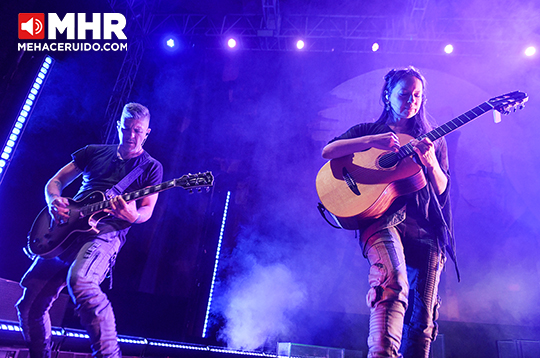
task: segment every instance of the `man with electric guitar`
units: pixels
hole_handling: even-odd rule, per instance
[[[322,148],[322,156],[330,160],[319,171],[316,182],[318,195],[325,209],[330,212],[343,229],[360,230],[360,243],[370,266],[368,279],[371,287],[366,297],[370,312],[368,345],[369,349],[368,357],[402,357],[409,358],[428,357],[431,343],[436,338],[439,301],[438,288],[441,272],[448,256],[455,262],[455,247],[453,238],[449,195],[450,181],[447,147],[443,136],[492,109],[506,114],[513,108],[521,108],[528,98],[527,94],[517,91],[494,98],[434,129],[427,120],[425,110],[426,80],[414,66],[398,70],[392,70],[385,76],[381,99],[385,107],[377,121],[354,126]]]
[[[145,222],[151,218],[158,196],[157,192],[129,202],[121,194],[125,189],[136,190],[161,183],[163,174],[162,165],[143,149],[143,145],[150,132],[149,124],[150,114],[147,108],[137,103],[129,103],[124,107],[121,118],[118,122],[119,145],[89,145],[72,154],[73,160],[57,172],[47,183],[45,189],[45,198],[48,205],[36,220],[29,237],[29,248],[36,257],[21,281],[24,292],[17,305],[21,326],[32,358],[51,356],[51,325],[48,311],[62,289],[67,286],[83,326],[89,334],[94,357],[121,357],[118,343],[114,315],[110,302],[99,286],[114,264],[117,253],[125,241],[127,233],[131,225]],[[88,220],[83,220],[86,203],[81,204],[62,196],[62,190],[81,174],[83,179],[81,186],[74,200],[97,195],[89,193],[108,190],[106,205],[100,211],[101,216],[92,215]]]

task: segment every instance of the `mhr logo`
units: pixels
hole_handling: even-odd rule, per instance
[[[67,40],[86,40],[87,31],[91,31],[93,40],[111,40],[113,32],[118,40],[123,40],[127,39],[123,31],[126,25],[126,20],[123,14],[119,13],[93,13],[91,21],[87,21],[85,13],[67,13],[62,20],[56,13],[47,13],[47,31],[49,40],[56,40],[57,32],[60,34],[65,34]],[[18,24],[18,35],[20,40],[34,40],[45,39],[45,13],[19,13]]]

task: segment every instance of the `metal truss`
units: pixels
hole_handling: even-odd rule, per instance
[[[279,15],[279,26],[272,28],[268,26],[268,14],[249,14],[217,16],[198,14],[151,14],[149,36],[156,37],[168,33],[174,33],[196,44],[203,44],[207,49],[220,49],[226,36],[236,36],[243,50],[276,51],[291,51],[295,49],[295,40],[301,38],[307,43],[306,51],[332,52],[336,51],[356,53],[371,52],[372,42],[378,42],[385,53],[398,54],[440,54],[446,43],[460,44],[467,50],[460,55],[480,55],[488,45],[507,46],[528,36],[523,29],[533,29],[537,27],[532,20],[523,19],[447,18],[432,20],[424,18],[424,8],[412,7],[410,16],[400,17],[376,16],[301,15]]]
[[[121,67],[105,112],[106,128],[103,137],[103,143],[114,143],[117,137],[115,129],[117,121],[120,117],[123,107],[129,99],[133,86],[146,46],[146,37],[150,27],[151,12],[157,2],[153,0],[125,0],[121,1],[113,0],[109,0],[111,7],[114,11],[121,12],[126,16],[128,26],[126,30],[127,36],[129,40],[128,48]]]
[[[242,50],[255,51],[296,51],[296,41],[301,38],[307,45],[302,51],[350,53],[373,53],[372,46],[377,41],[380,53],[393,54],[442,55],[444,46],[451,42],[456,49],[454,55],[469,56],[485,55],[487,51],[498,56],[516,53],[527,37],[536,35],[532,33],[538,26],[534,19],[518,18],[491,19],[487,18],[450,18],[428,19],[426,13],[429,0],[409,0],[406,13],[402,17],[390,16],[297,15],[284,15],[280,13],[279,0],[262,0],[262,14],[219,15],[195,14],[163,14],[154,12],[159,6],[160,0],[108,0],[113,10],[124,13],[128,21],[128,49],[107,107],[105,115],[107,126],[104,138],[105,143],[112,143],[116,139],[115,126],[124,104],[128,101],[145,49],[160,44],[164,35],[175,35],[187,41],[187,45],[211,49],[222,49],[227,37],[235,36]]]

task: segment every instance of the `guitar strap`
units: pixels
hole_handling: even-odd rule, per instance
[[[105,194],[107,199],[111,200],[110,199],[114,197],[122,194],[130,184],[134,182],[144,171],[150,163],[150,160],[146,157],[145,160],[141,161],[137,167],[136,167],[129,173],[119,182],[111,188],[106,190]]]
[[[328,215],[332,215],[324,206],[323,204],[319,202],[317,206],[318,209],[320,213],[324,219],[328,224],[334,228],[338,229],[342,229],[342,227],[334,224],[327,218],[326,213],[327,212],[330,214]]]
[[[126,190],[128,186],[136,180],[144,171],[150,163],[150,159],[145,158],[129,173],[119,182],[110,189],[106,190],[105,194],[107,199],[109,200],[116,196],[120,195]],[[110,258],[108,272],[107,276],[109,279],[109,289],[112,289],[113,285],[113,269],[115,264],[116,258],[116,254]]]

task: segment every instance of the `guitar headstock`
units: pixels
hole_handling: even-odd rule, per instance
[[[490,99],[488,102],[494,109],[503,114],[509,114],[512,110],[523,109],[524,105],[528,100],[528,96],[525,92],[515,91]]]
[[[214,178],[211,172],[207,171],[202,173],[192,174],[188,174],[184,175],[180,178],[174,179],[175,183],[175,186],[179,186],[191,192],[195,189],[201,190],[203,188],[207,188],[213,186]]]

